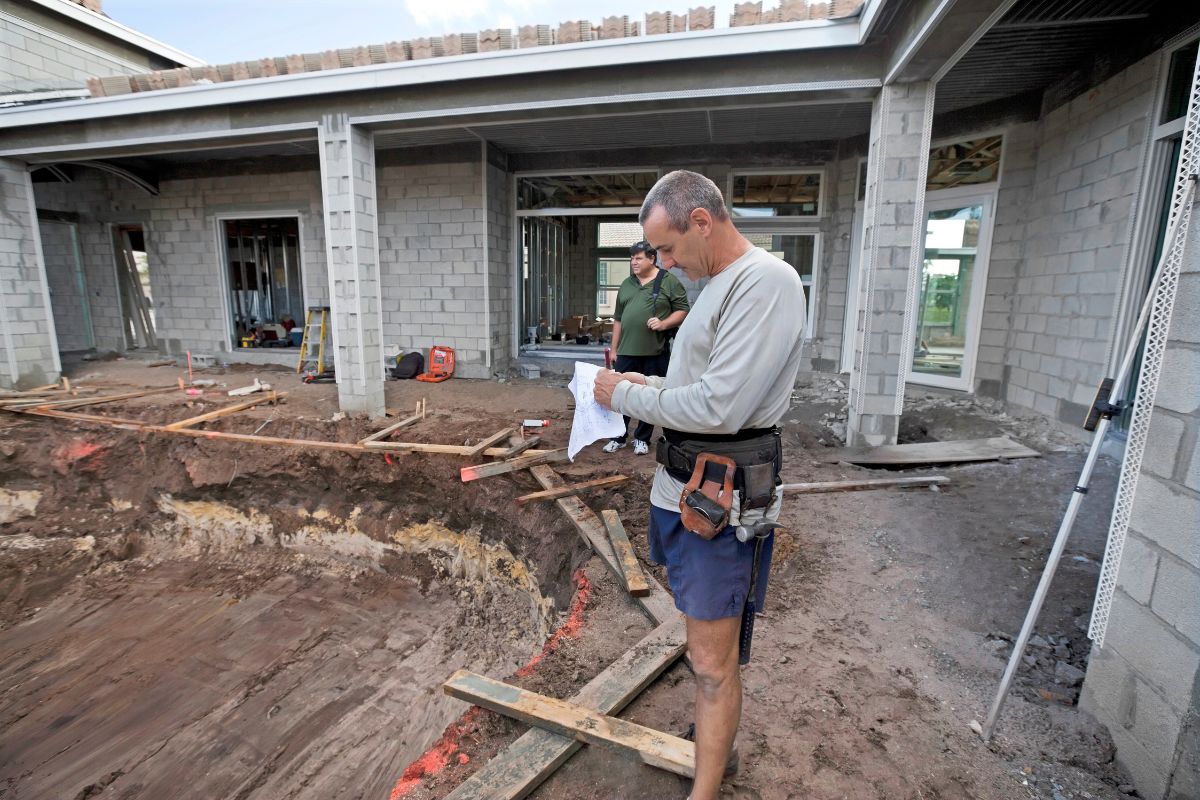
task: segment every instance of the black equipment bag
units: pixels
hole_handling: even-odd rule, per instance
[[[667,272],[667,270],[660,268],[653,282],[652,291],[652,306],[653,312],[657,317],[657,303],[661,290],[661,284],[664,276]],[[675,326],[664,333],[665,339],[665,346],[668,352],[672,348],[674,339],[678,330],[679,326]],[[668,317],[672,311],[668,306]]]
[[[397,357],[395,366],[391,370],[393,377],[397,379],[413,379],[424,372],[424,357],[422,353],[417,351],[402,354]]]

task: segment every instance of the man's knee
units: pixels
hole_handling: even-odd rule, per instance
[[[738,669],[736,627],[729,631],[731,621],[719,620],[698,625],[692,620],[689,629],[689,656],[699,689],[707,694],[717,693],[730,681],[738,679]]]

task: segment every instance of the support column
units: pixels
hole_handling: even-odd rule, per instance
[[[333,329],[332,336],[340,409],[348,413],[365,413],[372,417],[384,417],[384,375],[378,244],[378,223],[374,145],[372,133],[349,125],[346,115],[330,115],[322,118],[320,150],[327,259]]]
[[[0,158],[0,388],[25,388],[57,382],[62,372],[37,219],[34,195],[29,173],[24,163]]]
[[[873,107],[865,205],[859,308],[854,346],[855,357],[850,384],[847,442],[848,446],[872,446],[896,443],[906,379],[913,355],[912,327],[924,253],[924,204],[934,100],[932,82],[884,85]]]

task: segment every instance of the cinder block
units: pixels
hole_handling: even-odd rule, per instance
[[[1150,604],[1160,560],[1158,552],[1136,533],[1131,533],[1126,540],[1123,550],[1116,584],[1136,601],[1144,605]]]
[[[1167,348],[1164,359],[1159,387],[1155,402],[1158,406],[1185,414],[1195,414],[1200,408],[1200,392],[1196,391],[1200,384],[1200,350],[1195,350],[1180,346]]]
[[[1200,653],[1176,632],[1148,609],[1138,604],[1121,590],[1114,593],[1104,648],[1112,647],[1122,656],[1139,678],[1152,686],[1172,707],[1181,710],[1190,703],[1193,685],[1200,662]]]
[[[1150,604],[1152,610],[1196,646],[1200,648],[1200,571],[1170,557],[1164,557],[1158,567],[1158,575],[1154,585],[1153,597]],[[1193,529],[1193,536],[1200,538],[1200,529]]]
[[[1186,427],[1182,420],[1156,409],[1152,415],[1148,432],[1142,467],[1143,471],[1168,479],[1172,478],[1179,467],[1181,447]]]

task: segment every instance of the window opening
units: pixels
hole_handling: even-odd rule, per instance
[[[630,171],[624,172],[566,175],[544,175],[518,177],[517,182],[517,209],[526,211],[552,209],[591,208],[638,208],[658,177],[657,171]]]
[[[1003,140],[1003,136],[995,135],[936,147],[930,150],[927,190],[931,191],[965,185],[972,185],[992,182],[998,179]]]
[[[815,217],[821,214],[820,201],[822,175],[820,171],[767,174],[734,174],[730,204],[732,216],[739,218]]]
[[[292,330],[302,332],[304,309],[299,240],[299,220],[293,217],[255,219],[227,220],[223,223],[226,261],[235,346],[287,346],[293,344]]]
[[[751,243],[764,249],[793,266],[800,276],[803,287],[806,313],[805,336],[811,337],[816,309],[815,304],[814,280],[816,267],[816,234],[778,234],[762,232],[743,232]]]
[[[959,378],[963,376],[969,321],[969,307],[972,300],[981,226],[984,212],[983,204],[975,204],[929,212],[926,221],[925,253],[917,317],[916,339],[912,367],[913,372]]]

